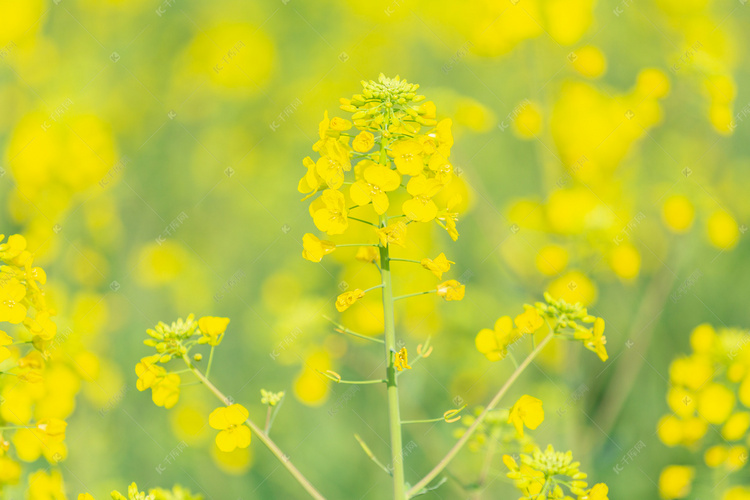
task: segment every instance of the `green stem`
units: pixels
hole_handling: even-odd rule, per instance
[[[317,491],[314,487],[305,477],[293,464],[288,456],[284,454],[274,441],[255,424],[252,420],[248,418],[245,423],[260,440],[292,475],[308,493],[313,498],[317,500],[325,500],[325,497]],[[202,372],[193,366],[187,358],[183,357],[184,362],[193,372],[198,379],[224,404],[229,406],[229,400],[219,389],[210,382]]]
[[[206,370],[206,374],[205,374],[207,379],[209,378],[215,347],[216,346],[211,346],[208,363],[207,366]]]
[[[427,291],[424,291],[398,296],[393,299],[394,301],[412,297],[422,295],[433,293],[437,293],[437,290],[431,290]]]
[[[395,364],[396,340],[393,290],[391,281],[389,247],[385,245],[380,247],[380,261],[381,281],[383,285],[384,337],[384,352],[386,360],[386,377],[391,456],[391,467],[393,482],[393,500],[407,500],[403,455],[402,435],[398,389]],[[388,165],[387,151],[388,141],[387,137],[382,137],[379,164]],[[388,215],[383,213],[380,217],[380,223],[384,228],[388,223]],[[383,130],[387,131],[390,120],[386,117]]]
[[[383,284],[381,282],[381,284],[368,288],[364,290],[363,289],[363,293],[366,293],[375,289],[382,288],[383,288]]]
[[[421,264],[421,261],[412,259],[396,258],[390,258],[390,261],[393,262],[405,262],[416,263]]]
[[[361,339],[366,340],[372,341],[378,343],[385,343],[382,339],[361,334],[351,330],[327,316],[323,315],[323,319],[324,318],[334,324],[336,327],[335,331],[353,336]]]
[[[401,424],[410,424],[427,423],[431,423],[436,422],[443,421],[446,419],[443,417],[437,417],[439,418],[420,420],[403,420],[402,419]]]
[[[377,228],[378,226],[375,224],[371,222],[361,219],[349,216],[348,219],[353,220],[366,224],[370,225]]]
[[[552,338],[554,334],[550,333],[539,344],[524,360],[505,382],[498,392],[487,405],[483,411],[455,444],[433,469],[423,478],[411,488],[408,492],[409,497],[414,496],[423,490],[436,476],[442,472],[467,442],[484,420],[490,411],[494,409],[515,381]]]

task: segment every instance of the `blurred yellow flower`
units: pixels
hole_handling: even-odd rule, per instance
[[[27,311],[26,307],[22,302],[26,295],[26,287],[19,282],[16,278],[7,276],[4,271],[0,271],[0,322],[7,322],[13,324],[19,324],[25,319]]]
[[[538,103],[529,101],[525,101],[518,105],[513,121],[513,130],[516,135],[524,139],[531,139],[539,135],[542,130],[543,124],[543,118],[541,109]]]
[[[607,63],[605,56],[599,48],[589,45],[576,50],[575,52],[571,53],[572,64],[575,70],[587,78],[598,78],[606,71]]]
[[[536,257],[536,267],[541,273],[547,276],[554,276],[559,274],[564,271],[567,265],[569,257],[566,249],[558,245],[550,244],[540,249]]]
[[[671,465],[662,470],[659,479],[659,492],[662,498],[666,500],[678,499],[686,497],[690,492],[695,472],[694,467],[685,466]]]
[[[532,334],[544,325],[544,319],[539,314],[535,307],[527,307],[525,311],[515,317],[514,322],[516,326],[521,334]]]
[[[249,411],[240,404],[233,404],[227,407],[220,407],[211,412],[209,416],[209,425],[213,428],[220,431],[215,440],[217,447],[223,452],[231,452],[237,448],[247,448],[251,442],[251,430],[243,424],[249,417]]]
[[[725,211],[716,211],[709,217],[707,225],[707,230],[710,243],[719,249],[726,250],[733,248],[737,244],[740,234],[738,225],[734,218]]]
[[[694,207],[690,199],[683,195],[673,195],[666,199],[662,209],[662,217],[664,222],[669,229],[676,233],[685,233],[690,229],[693,223],[695,212]]]
[[[632,245],[623,243],[611,249],[609,256],[609,262],[610,266],[617,276],[624,280],[631,280],[637,277],[640,271],[641,263],[641,256],[637,249]]]

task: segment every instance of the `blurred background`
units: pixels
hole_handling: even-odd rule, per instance
[[[613,498],[656,498],[659,472],[666,464],[701,462],[692,450],[666,447],[657,437],[657,422],[665,412],[669,362],[689,348],[688,334],[698,324],[747,327],[749,179],[750,105],[746,1],[676,0],[517,0],[457,2],[413,0],[352,1],[0,0],[0,233],[22,233],[49,277],[47,288],[58,312],[59,350],[52,365],[67,389],[67,459],[59,464],[71,498],[86,490],[101,498],[135,480],[142,489],[179,483],[210,498],[304,498],[304,493],[260,444],[228,454],[216,449],[206,416],[218,404],[200,385],[184,386],[178,406],[164,411],[135,389],[134,364],[152,351],[141,344],[147,328],[191,314],[231,317],[229,330],[214,359],[213,378],[218,386],[262,421],[261,388],[288,393],[271,435],[325,496],[335,499],[387,499],[390,479],[371,463],[352,436],[357,432],[379,457],[388,453],[383,389],[334,386],[314,370],[333,369],[350,379],[368,378],[380,364],[381,349],[335,334],[323,315],[337,316],[333,304],[342,281],[363,289],[375,283],[378,274],[343,248],[316,265],[301,258],[302,234],[316,230],[296,188],[325,110],[339,117],[338,99],[359,92],[362,79],[401,75],[437,104],[438,117],[454,121],[453,163],[460,175],[450,190],[463,196],[457,243],[437,227],[422,230],[424,244],[401,253],[419,259],[443,252],[456,263],[450,274],[467,285],[466,300],[447,304],[428,294],[397,310],[401,338],[411,347],[431,336],[435,352],[404,377],[402,415],[430,419],[461,403],[472,408],[487,401],[513,369],[509,361],[491,363],[473,347],[476,333],[549,291],[606,318],[609,359],[605,364],[578,344],[554,343],[515,386],[505,405],[526,392],[544,400],[547,420],[533,435],[538,444],[571,451],[594,482],[608,482]],[[488,498],[514,494],[498,455],[482,492],[472,492],[484,455],[467,449],[449,468],[449,482],[423,498]],[[407,478],[415,483],[453,443],[458,424],[408,426],[405,441],[416,443],[407,460]],[[350,328],[372,335],[381,332],[376,293],[340,316]],[[435,286],[428,272],[405,269],[395,279],[398,294]],[[26,482],[6,488],[7,498],[24,498]],[[24,467],[27,472],[51,467],[42,459]]]

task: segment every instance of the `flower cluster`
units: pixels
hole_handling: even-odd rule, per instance
[[[538,302],[534,305],[525,305],[525,311],[513,319],[509,316],[502,316],[496,321],[493,329],[486,328],[481,330],[474,339],[477,350],[492,361],[502,360],[509,354],[514,345],[526,336],[533,336],[547,325],[553,334],[557,337],[581,341],[586,348],[597,354],[602,361],[609,359],[606,349],[606,338],[603,334],[605,326],[604,320],[590,315],[580,303],[572,305],[561,299],[555,299],[548,293],[544,293],[545,302]]]
[[[202,500],[204,497],[200,494],[193,494],[188,490],[178,485],[169,490],[158,488],[152,488],[146,493],[140,491],[136,483],[131,483],[127,491],[127,496],[117,491],[112,491],[111,496],[112,500]],[[78,496],[78,500],[96,500],[90,493],[83,493]],[[63,498],[61,495],[59,498]]]
[[[569,500],[608,500],[608,487],[603,483],[599,483],[590,488],[585,480],[588,476],[579,470],[580,463],[573,461],[572,452],[564,452],[555,451],[551,444],[543,451],[539,448],[535,448],[531,454],[521,453],[520,458],[520,465],[511,455],[503,455],[503,461],[510,471],[507,476],[513,480],[517,488],[523,493],[522,500],[562,499]]]
[[[416,94],[418,86],[397,78],[389,79],[381,74],[378,81],[363,82],[363,93],[341,101],[343,110],[352,113],[351,120],[325,115],[319,127],[319,140],[312,147],[320,156],[315,162],[309,156],[302,161],[308,171],[298,184],[298,190],[309,198],[322,189],[322,194],[310,204],[310,213],[317,228],[329,235],[342,234],[347,230],[350,220],[359,220],[359,212],[367,216],[366,206],[380,217],[381,224],[375,226],[375,234],[383,247],[390,243],[405,245],[408,223],[437,221],[455,241],[459,235],[456,229],[457,214],[452,211],[459,200],[453,200],[442,211],[433,199],[454,177],[453,167],[449,160],[453,143],[450,119],[437,122],[435,104]],[[306,235],[304,240],[305,258],[318,262],[322,256],[335,250],[336,245],[329,241],[322,241],[311,235]],[[400,188],[405,188],[407,197],[400,205],[400,213],[389,218],[401,219],[390,223],[387,213]],[[352,172],[353,180],[347,180],[347,172]],[[355,219],[351,213],[359,210]]]
[[[750,332],[734,328],[715,328],[707,324],[701,324],[693,330],[690,337],[692,353],[674,359],[669,368],[670,384],[666,399],[672,413],[663,416],[658,423],[658,436],[663,443],[670,447],[681,446],[694,450],[701,450],[706,467],[728,475],[745,467],[750,445],[750,391]],[[660,482],[661,494],[666,498],[684,498],[689,494],[696,470],[693,466],[671,465],[662,471]],[[717,428],[717,432],[708,432],[713,427]],[[725,498],[732,498],[727,492]]]
[[[158,352],[154,354],[143,358],[135,365],[135,372],[138,378],[136,386],[140,392],[150,388],[152,392],[152,399],[155,404],[168,409],[173,407],[179,400],[180,394],[181,376],[176,372],[169,372],[164,365],[173,359],[178,358],[186,360],[192,348],[198,345],[207,344],[211,346],[211,350],[220,343],[230,320],[226,318],[213,317],[209,316],[201,318],[196,322],[192,314],[185,319],[180,319],[170,324],[160,322],[152,329],[148,329],[147,333],[151,338],[144,341],[145,345],[152,347]],[[202,354],[196,354],[194,359],[198,361],[202,359]]]
[[[519,434],[513,423],[509,419],[511,412],[507,409],[496,409],[489,412],[472,435],[468,445],[469,449],[474,452],[478,452],[492,441],[496,441],[505,450],[516,450],[520,452],[531,452],[535,446],[534,440],[529,433]],[[480,406],[474,409],[471,415],[465,415],[461,421],[464,427],[454,430],[454,437],[458,439],[463,436],[467,428],[472,426],[475,422],[477,417],[484,411],[484,407]]]
[[[46,274],[43,269],[34,265],[34,256],[27,248],[27,241],[22,235],[16,234],[6,239],[0,234],[0,327],[0,432],[0,490],[7,484],[17,483],[22,474],[21,462],[34,462],[42,456],[53,465],[66,458],[67,450],[65,442],[66,423],[63,419],[67,417],[77,387],[58,372],[59,379],[56,384],[48,375],[49,360],[55,347],[56,324],[52,319],[56,312],[48,306],[46,294],[42,287],[46,282]]]

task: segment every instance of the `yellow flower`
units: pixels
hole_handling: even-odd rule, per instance
[[[225,317],[219,317],[207,316],[199,318],[198,326],[203,336],[200,341],[202,343],[207,343],[212,346],[218,346],[222,340],[230,319]]]
[[[386,212],[389,206],[389,200],[386,193],[396,190],[400,186],[401,178],[398,173],[384,166],[376,164],[373,164],[365,169],[363,175],[364,179],[357,180],[350,188],[350,195],[353,201],[358,205],[362,206],[372,202],[374,208],[377,213],[382,215]]]
[[[525,426],[532,430],[536,429],[544,420],[544,412],[542,406],[542,401],[529,395],[523,395],[512,407],[509,414],[508,423],[512,423],[521,437],[524,433],[523,428]]]
[[[442,187],[440,183],[437,179],[429,179],[423,175],[419,175],[411,178],[407,185],[407,192],[414,197],[410,200],[405,201],[402,205],[403,212],[409,219],[420,222],[430,222],[438,215],[438,209],[432,198]]]
[[[348,228],[347,210],[344,196],[341,192],[331,189],[323,191],[322,196],[315,201],[316,209],[313,214],[313,219],[314,223],[318,229],[325,232],[330,235],[341,234]]]
[[[158,381],[152,388],[152,400],[157,406],[161,406],[167,409],[173,408],[179,399],[181,379],[179,375],[175,373],[169,373]]]
[[[695,214],[695,209],[690,199],[683,195],[672,195],[665,202],[662,209],[662,217],[664,222],[670,230],[676,233],[686,233],[692,226]]]
[[[424,167],[424,163],[422,155],[423,151],[420,142],[414,139],[407,139],[398,141],[392,144],[390,153],[394,158],[394,162],[399,172],[403,175],[415,176],[420,174]]]
[[[347,149],[339,140],[329,139],[322,145],[320,152],[321,156],[316,163],[316,172],[326,183],[330,189],[338,189],[344,183],[344,172],[351,170],[351,163]]]
[[[367,131],[362,131],[356,136],[352,142],[352,147],[355,151],[364,153],[368,151],[373,148],[374,144],[374,135]]]
[[[303,159],[303,164],[307,169],[307,173],[300,180],[298,184],[298,192],[308,195],[303,200],[308,198],[316,193],[323,182],[323,180],[320,175],[318,175],[316,168],[316,163],[308,156]]]
[[[137,388],[139,391],[143,391],[155,385],[160,379],[166,375],[166,370],[162,367],[157,365],[155,362],[159,357],[159,355],[142,358],[140,362],[136,364],[135,372],[138,377]]]
[[[87,493],[82,493],[78,495],[78,499],[76,500],[95,500],[93,496],[91,494]]]
[[[286,393],[283,391],[276,393],[262,389],[261,390],[261,403],[265,405],[272,406],[276,406],[282,400]]]
[[[329,126],[331,130],[338,131],[345,131],[351,129],[352,125],[351,121],[339,117],[335,117],[330,120]]]
[[[728,419],[735,405],[736,401],[734,392],[729,389],[722,384],[718,383],[711,383],[701,390],[698,399],[698,414],[711,424],[722,424]]]
[[[59,470],[52,470],[49,473],[43,470],[39,470],[28,477],[29,486],[27,492],[27,498],[30,500],[61,500],[66,499],[65,490],[62,476]]]
[[[575,333],[575,338],[582,340],[585,347],[598,355],[603,362],[608,359],[608,354],[605,347],[606,342],[606,338],[603,334],[605,327],[605,321],[601,318],[596,318],[593,328],[589,330],[584,329]]]
[[[524,313],[520,314],[514,319],[514,323],[522,334],[532,334],[544,325],[544,319],[539,314],[536,308],[528,307]]]
[[[458,218],[458,213],[454,211],[456,206],[458,206],[462,201],[462,197],[459,195],[455,195],[449,199],[446,210],[439,214],[436,219],[437,223],[446,230],[453,241],[457,240],[459,236],[456,226]]]
[[[687,496],[690,492],[693,479],[696,471],[693,467],[685,466],[672,465],[665,468],[661,473],[659,479],[659,490],[661,497],[667,500],[683,498]]]
[[[395,368],[399,371],[403,371],[405,369],[411,369],[411,366],[408,365],[408,356],[407,349],[404,347],[399,350],[395,355],[394,364]]]
[[[0,322],[8,322],[12,324],[18,324],[22,322],[26,316],[27,310],[26,306],[20,302],[26,297],[26,287],[22,284],[14,277],[10,277],[5,274],[0,274]]]
[[[311,233],[306,233],[303,237],[303,250],[302,254],[303,258],[312,262],[320,262],[324,256],[332,252],[336,249],[336,245],[332,242],[327,240],[321,240]]]
[[[708,234],[711,244],[720,249],[725,250],[733,248],[738,242],[740,234],[738,225],[734,218],[726,212],[722,211],[717,211],[712,214],[708,220],[707,227]]]
[[[587,500],[608,500],[608,486],[604,483],[599,483],[592,487],[587,496]]]
[[[28,329],[32,336],[39,337],[43,340],[51,340],[56,335],[57,327],[53,320],[50,317],[49,311],[41,311],[37,313],[35,318],[27,318],[24,324]]]
[[[0,259],[7,261],[13,260],[23,252],[26,248],[27,244],[26,239],[21,235],[15,234],[8,237],[8,242],[0,244]],[[0,234],[0,241],[4,240],[4,235]]]
[[[498,361],[503,359],[508,353],[508,347],[518,340],[522,338],[522,334],[518,330],[514,329],[512,321],[509,316],[504,316],[495,321],[494,330],[486,328],[481,330],[477,335],[475,339],[475,344],[478,351],[486,356],[491,361]]]
[[[447,301],[459,301],[463,299],[465,294],[465,286],[456,280],[449,280],[442,283],[437,286],[437,294],[442,297]]]
[[[376,232],[382,246],[386,246],[392,244],[396,244],[405,248],[405,243],[407,231],[407,225],[402,221],[399,222],[389,225],[383,228],[376,229]]]
[[[246,448],[250,445],[251,439],[251,433],[249,428],[243,424],[249,418],[249,411],[240,404],[233,404],[227,407],[220,407],[211,412],[209,416],[209,425],[213,428],[220,431],[215,440],[217,447],[224,452],[231,452],[238,448]]]
[[[373,246],[363,246],[359,247],[355,257],[356,259],[364,262],[371,263],[376,262],[379,258],[379,251],[377,247]]]
[[[444,254],[445,253],[440,253],[434,260],[428,258],[422,259],[421,264],[424,268],[430,271],[439,279],[441,279],[443,273],[449,271],[450,265],[456,263],[448,260]]]
[[[338,296],[335,305],[336,309],[340,312],[342,312],[346,310],[358,300],[366,295],[361,289],[355,289],[354,291],[348,291],[343,293]]]
[[[12,345],[14,341],[12,337],[11,337],[4,331],[0,330],[0,364],[11,356],[11,351],[6,346]]]

